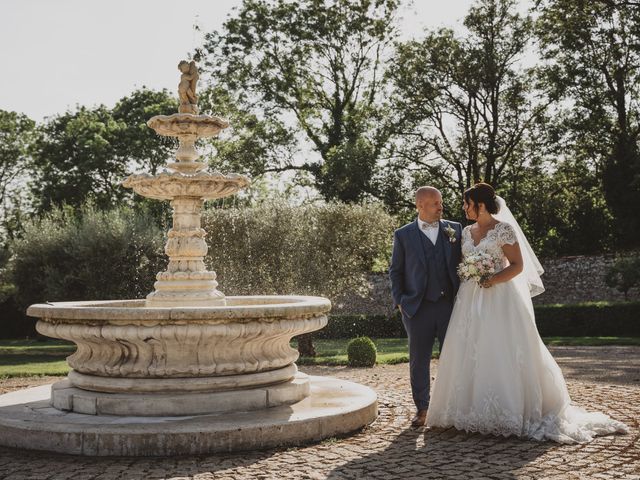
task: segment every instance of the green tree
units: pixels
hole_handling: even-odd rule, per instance
[[[295,0],[244,0],[237,14],[226,21],[221,32],[208,33],[204,47],[196,56],[202,55],[215,81],[228,86],[243,109],[261,119],[287,125],[293,122],[297,135],[291,137],[293,151],[310,146],[317,155],[297,164],[292,157],[268,157],[262,171],[293,171],[306,172],[313,178],[313,183],[325,198],[353,202],[373,194],[373,179],[376,168],[391,131],[388,113],[383,104],[384,89],[381,81],[384,58],[396,32],[394,15],[398,7],[398,0]]]
[[[537,33],[540,40],[542,57],[545,61],[544,78],[550,98],[564,102],[560,114],[570,155],[584,160],[601,178],[606,199],[617,220],[618,237],[623,244],[637,243],[637,237],[640,232],[640,219],[636,212],[640,199],[640,154],[638,148],[640,133],[640,9],[637,2],[613,0],[539,0],[536,5],[540,15],[537,24]]]
[[[243,108],[240,101],[234,93],[218,84],[201,92],[199,96],[199,105],[201,110],[227,119],[230,123],[230,127],[222,132],[220,137],[209,140],[215,151],[205,151],[204,154],[213,168],[241,173],[256,177],[269,173],[282,171],[286,168],[282,165],[293,165],[294,157],[295,132],[273,116],[260,116]]]
[[[33,175],[31,186],[36,212],[45,212],[65,204],[77,208],[89,201],[99,208],[109,208],[132,198],[131,192],[120,185],[121,181],[133,171],[143,171],[155,174],[171,155],[174,149],[174,141],[158,135],[146,125],[146,121],[154,115],[176,113],[178,102],[165,91],[153,91],[143,88],[121,99],[112,110],[104,106],[92,108],[83,107],[53,117],[39,127],[33,146]],[[147,204],[139,197],[135,197],[137,203]]]
[[[614,222],[610,211],[602,194],[601,183],[595,172],[579,160],[567,160],[557,164],[551,170],[546,165],[529,167],[519,171],[518,178],[509,178],[503,183],[502,194],[508,199],[510,208],[514,213],[537,254],[546,257],[561,255],[592,254],[610,250],[614,244]]]
[[[608,270],[605,279],[606,284],[611,288],[615,288],[624,294],[625,300],[628,300],[628,293],[631,288],[640,286],[640,256],[633,256],[629,257],[620,257]]]
[[[118,155],[113,141],[125,128],[124,124],[115,120],[110,111],[104,105],[91,109],[82,106],[76,111],[55,116],[39,128],[34,146],[33,163],[35,168],[31,186],[37,212],[48,211],[57,206],[67,204],[77,208],[88,200],[93,201],[100,208],[105,208],[122,201],[127,192],[117,184],[126,174],[126,165]]]
[[[427,33],[424,39],[397,44],[397,53],[387,75],[394,87],[393,106],[403,120],[403,128],[398,136],[394,162],[390,163],[389,176],[398,171],[413,174],[414,183],[434,182],[447,188],[458,197],[463,189],[481,179],[499,188],[506,178],[515,178],[519,170],[542,159],[535,139],[540,133],[539,124],[543,121],[547,104],[536,99],[527,70],[520,65],[532,38],[532,23],[529,17],[517,13],[515,0],[481,0],[472,6],[464,20],[467,34],[461,37],[447,28]]]
[[[143,87],[120,99],[112,111],[113,118],[122,126],[114,135],[113,144],[116,154],[120,161],[127,165],[127,173],[142,172],[154,175],[158,173],[174,155],[178,145],[176,138],[158,135],[155,131],[147,126],[147,121],[155,115],[170,115],[178,112],[178,100],[165,89],[158,91],[148,89]],[[143,211],[154,217],[160,224],[167,225],[171,216],[171,208],[168,202],[160,202],[148,199],[136,194],[132,194],[133,202],[138,211]]]
[[[114,120],[122,125],[113,141],[118,157],[126,160],[139,170],[155,175],[174,153],[177,147],[177,141],[172,137],[160,136],[147,126],[147,121],[152,117],[158,115],[170,115],[178,112],[178,101],[165,89],[158,91],[151,90],[144,87],[120,99],[113,109],[112,114]]]
[[[33,139],[35,127],[35,122],[24,115],[19,113],[0,110],[0,241],[7,237],[12,237],[14,232],[18,227],[20,205],[24,198],[26,169],[29,163],[29,149]]]

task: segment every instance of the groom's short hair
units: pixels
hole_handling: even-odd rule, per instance
[[[422,186],[417,189],[415,193],[415,197],[416,201],[426,196],[437,194],[441,195],[440,191],[436,188],[431,186]]]

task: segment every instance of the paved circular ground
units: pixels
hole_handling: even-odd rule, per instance
[[[498,479],[640,479],[640,347],[557,347],[550,349],[565,372],[573,402],[592,410],[603,411],[632,427],[630,434],[601,437],[587,445],[560,445],[461,433],[453,429],[441,430],[412,429],[408,421],[413,412],[408,381],[408,365],[380,366],[370,369],[352,369],[340,367],[307,367],[300,370],[313,375],[329,375],[358,382],[370,386],[378,392],[380,416],[373,424],[349,438],[328,440],[318,444],[295,448],[230,454],[168,458],[88,458],[0,448],[0,479],[84,479],[88,480],[135,479],[298,479],[466,479],[475,478]],[[36,383],[21,381],[20,388]],[[0,388],[14,388],[0,382]],[[38,383],[47,383],[48,379],[40,379]]]

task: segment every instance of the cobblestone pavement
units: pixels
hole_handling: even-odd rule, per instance
[[[640,479],[640,347],[558,347],[550,349],[564,370],[573,402],[592,410],[603,411],[632,427],[630,434],[601,437],[587,445],[560,445],[461,433],[453,429],[439,430],[411,429],[408,421],[413,412],[408,381],[408,365],[378,366],[372,369],[353,369],[342,367],[306,367],[301,370],[314,375],[329,375],[365,384],[378,391],[380,415],[374,423],[348,438],[327,440],[321,443],[297,448],[228,454],[169,458],[87,458],[0,448],[0,479],[68,479],[91,480],[140,479],[192,479],[196,480],[225,479],[460,479]]]

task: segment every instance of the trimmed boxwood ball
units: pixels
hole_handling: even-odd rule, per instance
[[[375,344],[369,337],[358,337],[351,340],[347,345],[348,365],[354,367],[372,367],[376,364],[377,350]]]

